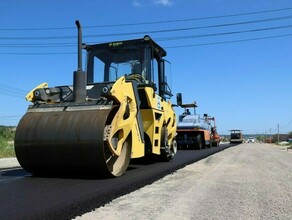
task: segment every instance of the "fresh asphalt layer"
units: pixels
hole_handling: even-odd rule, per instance
[[[40,177],[34,176],[19,167],[13,168],[0,168],[0,193],[1,197],[0,204],[0,219],[70,219],[92,210],[105,204],[120,196],[127,194],[174,172],[179,169],[232,146],[233,145],[224,144],[219,147],[215,147],[202,150],[179,150],[174,159],[170,162],[152,162],[140,160],[132,161],[128,169],[124,175],[118,178],[104,179],[99,179],[87,177],[80,177],[80,174],[74,177]]]

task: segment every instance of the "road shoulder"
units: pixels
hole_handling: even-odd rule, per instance
[[[11,168],[16,167],[20,167],[20,165],[15,157],[11,158],[1,158],[0,161],[0,169]]]

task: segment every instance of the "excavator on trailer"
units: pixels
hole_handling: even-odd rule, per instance
[[[21,166],[29,172],[42,175],[69,174],[85,174],[109,177],[117,177],[123,175],[127,168],[131,158],[139,158],[149,155],[155,155],[165,161],[170,161],[175,155],[177,151],[176,138],[176,116],[170,101],[172,95],[165,76],[166,62],[164,58],[167,52],[146,35],[145,38],[90,45],[82,44],[82,32],[80,22],[76,21],[78,32],[78,69],[73,74],[73,85],[50,87],[45,83],[40,84],[26,96],[27,100],[32,102],[27,111],[18,124],[15,136],[15,148],[16,156]],[[86,72],[82,70],[82,49],[86,50],[87,55]]]
[[[206,114],[202,117],[198,114],[196,114],[196,109],[197,105],[196,102],[188,104],[182,104],[181,101],[181,94],[179,93],[177,98],[181,104],[180,105],[183,108],[185,108],[185,112],[179,116],[179,120],[177,128],[177,136],[176,138],[178,147],[182,149],[201,149],[207,147],[215,146],[219,146],[220,142],[220,136],[218,135],[214,117],[211,117]],[[188,108],[193,108],[194,112],[192,115]],[[215,125],[211,125],[211,121],[213,121]]]

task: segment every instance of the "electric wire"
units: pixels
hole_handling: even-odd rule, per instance
[[[191,35],[182,36],[170,37],[155,38],[155,40],[160,41],[161,41],[182,40],[196,38],[214,37],[217,36],[230,35],[247,33],[258,32],[273,30],[285,29],[290,28],[292,27],[292,25],[285,25],[281,26],[277,26],[264,28],[252,29],[245,30],[239,31],[223,32],[207,34]],[[28,44],[32,47],[76,47],[76,44],[67,44],[63,45],[60,43],[56,44],[58,45],[49,44],[51,45],[44,45],[34,44],[35,45]],[[11,44],[6,45],[0,44],[0,47],[13,47],[13,45]],[[14,46],[21,47],[28,47],[28,45],[22,44],[17,44]],[[68,53],[68,52],[65,52],[61,53],[58,54],[68,54]],[[26,52],[24,53],[18,53],[21,54],[27,54]],[[47,54],[52,54],[50,53],[44,53]],[[70,54],[72,53],[70,51],[69,54]]]
[[[282,35],[278,35],[262,37],[253,38],[234,40],[229,41],[213,42],[197,44],[190,44],[180,45],[168,46],[164,46],[164,48],[172,49],[177,48],[191,47],[208,46],[223,44],[238,43],[242,42],[255,41],[271,39],[277,38],[290,37],[292,36],[292,34],[286,34]],[[76,52],[64,52],[60,53],[58,52],[44,53],[40,52],[30,53],[26,53],[8,52],[0,53],[2,55],[56,55],[54,54],[63,55],[74,55],[78,53]]]
[[[180,48],[191,47],[208,46],[223,44],[238,43],[243,42],[254,41],[270,39],[277,38],[287,37],[291,37],[292,35],[292,34],[286,34],[284,35],[269,36],[265,37],[251,38],[247,39],[233,40],[229,41],[213,42],[208,43],[194,44],[183,45],[169,46],[164,47],[167,48],[172,49],[175,48]]]
[[[25,95],[27,92],[25,90],[18,88],[8,85],[1,83],[0,84],[0,95],[8,96],[18,98],[24,99]]]
[[[0,89],[4,89],[15,92],[21,94],[26,93],[27,91],[23,89],[15,87],[1,83],[0,84]]]
[[[191,21],[206,20],[224,18],[236,17],[250,15],[264,14],[268,13],[292,10],[292,8],[289,7],[287,8],[272,9],[270,10],[257,11],[242,13],[230,14],[226,15],[210,16],[194,18],[180,19],[169,20],[159,21],[144,22],[128,23],[113,24],[101,25],[83,26],[82,28],[98,28],[119,27],[132,26],[143,25],[164,24],[164,23],[185,22]],[[76,29],[76,27],[71,26],[73,27],[55,27],[49,28],[51,27],[39,28],[0,28],[0,31],[30,31],[51,30],[63,30]]]
[[[198,29],[215,28],[232,26],[249,24],[266,22],[284,20],[291,19],[292,16],[283,16],[281,17],[276,17],[264,19],[257,20],[236,22],[203,26],[181,28],[167,29],[147,31],[137,32],[113,33],[109,34],[89,35],[85,35],[84,38],[111,37],[115,36],[130,35],[151,34],[164,33],[184,31]],[[291,28],[292,25],[275,26],[262,28],[243,30],[224,32],[202,34],[164,37],[154,37],[155,41],[163,41],[184,40],[196,38],[203,38],[230,35],[249,33],[266,31],[284,29]],[[5,48],[10,48],[14,47],[19,48],[25,47],[36,48],[40,47],[45,48],[68,47],[76,47],[76,43],[64,43],[59,42],[55,43],[50,43],[44,44],[36,43],[32,43],[24,44],[26,43],[10,44],[0,44],[0,47]],[[220,44],[231,43],[235,43],[248,41],[269,39],[274,38],[285,37],[292,36],[289,34],[284,35],[272,36],[268,36],[253,38],[243,39],[228,41],[215,42],[196,44],[180,45],[168,46],[165,48],[176,48],[194,46],[206,46]],[[32,40],[41,39],[63,39],[76,38],[76,36],[56,36],[46,37],[0,37],[0,40],[25,40],[34,39]],[[71,54],[76,54],[76,52],[68,52],[62,51],[64,52],[4,52],[0,53],[0,54],[35,55],[47,55],[62,54],[66,55]],[[292,8],[285,8],[283,9],[278,9],[258,12],[242,13],[240,15],[244,14],[265,13],[275,11],[287,10],[291,10]],[[211,16],[214,18],[219,16]],[[211,17],[204,17],[207,18],[211,18]],[[234,14],[229,16],[234,16]]]
[[[16,94],[12,92],[7,91],[0,89],[0,95],[9,96],[11,97],[24,99],[24,96],[22,96],[18,94]]]
[[[265,19],[249,21],[230,23],[203,26],[191,27],[178,28],[170,29],[152,30],[144,31],[132,32],[116,33],[112,33],[93,35],[84,35],[83,38],[95,38],[104,37],[123,36],[134,35],[149,34],[162,33],[177,32],[195,30],[213,28],[217,28],[224,27],[241,25],[259,23],[266,22],[283,20],[292,19],[292,16],[283,16],[285,17],[280,17]],[[0,37],[0,40],[47,40],[66,39],[74,39],[77,37],[75,36],[38,36],[18,37],[7,36],[5,37]],[[284,27],[278,27],[262,28],[265,29],[269,30],[270,29],[280,29]],[[292,26],[287,25],[290,27]]]
[[[257,29],[252,29],[241,31],[224,32],[209,34],[205,34],[195,35],[185,36],[171,37],[161,38],[157,38],[158,41],[162,41],[177,40],[183,40],[193,38],[211,37],[217,36],[228,35],[238,34],[247,33],[256,32],[272,30],[283,29],[287,28],[291,28],[292,26],[292,25],[287,25],[283,26],[273,27]]]
[[[21,115],[0,115],[0,119],[14,119],[12,118],[18,119],[22,117]]]

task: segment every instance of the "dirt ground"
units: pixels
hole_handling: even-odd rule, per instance
[[[108,204],[82,216],[75,219],[78,219],[182,219],[292,219],[292,150],[287,151],[286,148],[280,147],[274,145],[254,143],[256,144],[242,144],[225,150],[175,172],[154,183],[129,194],[114,200]]]

